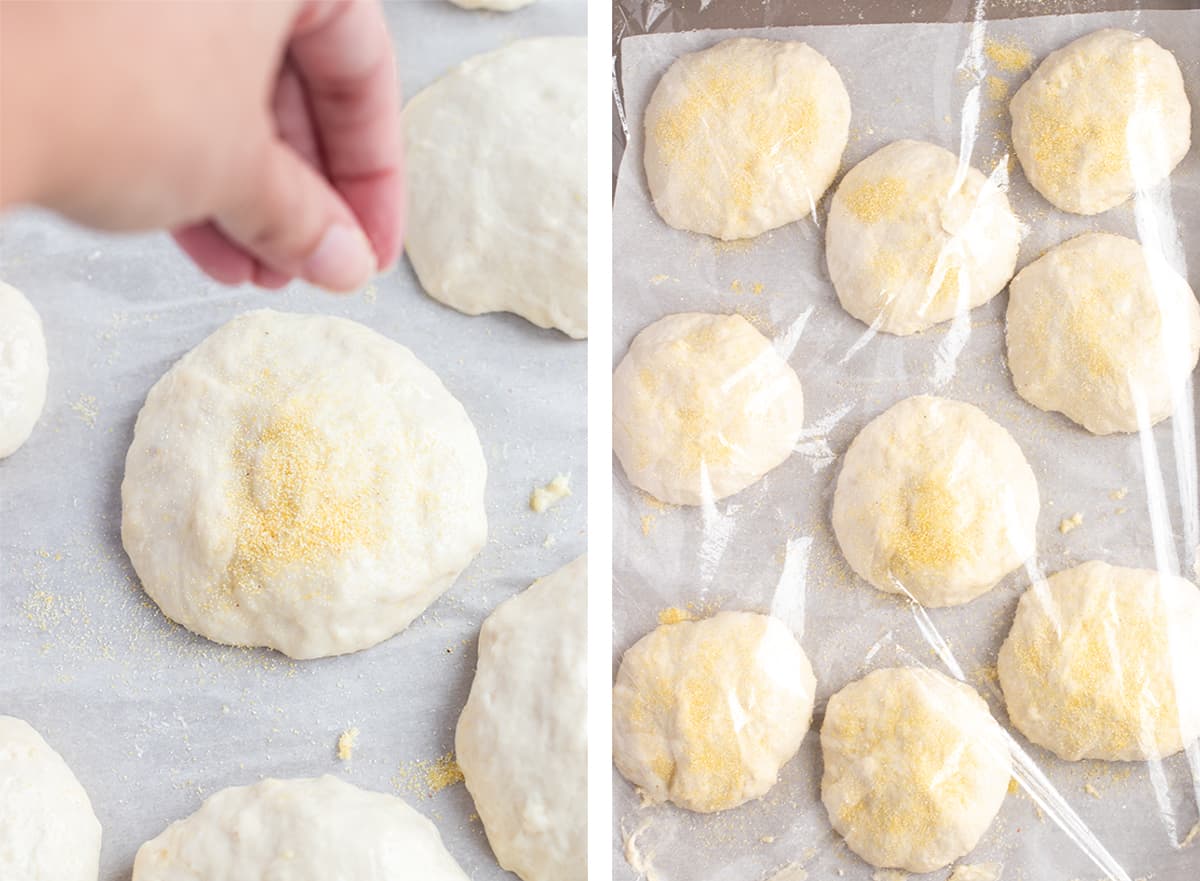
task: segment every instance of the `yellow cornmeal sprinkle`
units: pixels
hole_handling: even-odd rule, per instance
[[[392,781],[395,789],[423,798],[429,798],[441,791],[464,780],[463,773],[456,760],[455,754],[451,751],[431,760],[422,760],[402,765]]]
[[[960,279],[958,266],[949,266],[945,271],[939,288],[933,299],[933,303],[949,305],[957,301],[960,293],[959,283]]]
[[[1006,81],[993,75],[989,75],[985,81],[985,87],[988,98],[994,101],[1003,101],[1009,96],[1009,86]]]
[[[690,621],[695,619],[694,614],[686,609],[676,607],[670,607],[660,611],[658,615],[658,620],[661,625],[671,625],[679,623],[683,621]]]
[[[891,568],[898,574],[910,573],[915,570],[944,567],[966,558],[978,538],[971,533],[978,530],[976,524],[967,524],[965,530],[960,522],[958,501],[944,475],[932,475],[924,478],[912,488],[907,498],[907,508],[903,525],[891,543],[892,551]]]
[[[876,181],[872,181],[861,185],[847,197],[846,205],[853,215],[865,223],[873,223],[885,218],[894,217],[907,192],[906,182],[899,177],[887,176]]]
[[[1066,322],[1065,344],[1071,358],[1084,366],[1092,377],[1109,380],[1116,379],[1122,366],[1114,357],[1114,336],[1128,330],[1126,322],[1118,316],[1113,307],[1112,298],[1100,290],[1087,290],[1078,293],[1071,301]],[[1114,283],[1121,287],[1121,279],[1113,279]]]
[[[337,741],[337,756],[340,761],[349,762],[353,757],[359,735],[359,729],[355,727],[351,727],[341,733]]]
[[[985,40],[984,51],[988,59],[999,69],[1005,72],[1014,73],[1019,72],[1031,66],[1034,59],[1032,52],[1022,44],[1014,40],[1002,42],[989,38]]]

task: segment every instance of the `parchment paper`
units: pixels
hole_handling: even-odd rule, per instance
[[[462,783],[436,791],[451,779],[444,762],[473,674],[479,625],[497,604],[585,551],[586,345],[509,315],[466,317],[425,296],[406,263],[354,297],[337,298],[297,284],[281,294],[225,288],[205,280],[163,235],[119,238],[82,232],[43,214],[23,211],[0,223],[0,277],[25,292],[44,318],[51,365],[47,408],[28,444],[0,465],[0,713],[26,718],[64,756],[88,791],[104,829],[101,881],[127,881],[136,848],[218,789],[267,777],[335,774],[364,787],[398,794],[437,823],[449,849],[473,880],[513,878],[496,863]],[[222,648],[169,623],[139,588],[119,539],[119,484],[136,414],[150,387],[173,362],[234,314],[263,306],[353,317],[412,349],[462,402],[478,429],[488,464],[489,544],[457,583],[403,634],[365,653],[297,664],[271,651]],[[411,94],[460,60],[525,35],[584,32],[584,2],[546,0],[513,15],[468,12],[439,0],[388,4],[405,92]],[[573,495],[542,515],[529,511],[529,492],[560,472],[570,474]],[[335,758],[337,736],[351,725],[361,731],[352,762]]]
[[[832,831],[818,795],[821,766],[817,733],[828,696],[875,667],[920,663],[954,675],[955,663],[1044,774],[1067,810],[1060,813],[1071,834],[1022,787],[1008,797],[995,823],[964,864],[1001,863],[1003,878],[1045,881],[1103,877],[1190,881],[1200,877],[1200,848],[1179,846],[1198,820],[1200,751],[1151,764],[1066,763],[1027,742],[1009,726],[994,676],[995,656],[1031,573],[1019,570],[973,604],[927,612],[872,589],[848,570],[832,536],[829,513],[841,453],[872,417],[910,394],[933,393],[974,403],[1011,431],[1037,474],[1042,496],[1038,564],[1048,573],[1091,559],[1195,575],[1197,528],[1195,411],[1190,407],[1146,436],[1094,437],[1059,415],[1041,412],[1017,397],[1003,357],[1005,293],[972,313],[961,334],[944,325],[917,337],[877,337],[860,346],[865,328],[840,308],[828,279],[822,244],[827,195],[811,218],[743,243],[728,244],[666,227],[651,205],[641,164],[643,111],[656,81],[676,57],[736,34],[805,40],[826,55],[843,76],[854,112],[842,171],[897,137],[925,139],[970,154],[972,164],[990,174],[1008,151],[1007,97],[1030,72],[1003,70],[987,56],[987,46],[1015,41],[1036,58],[1095,28],[1117,25],[1145,32],[1179,58],[1193,107],[1200,103],[1200,13],[1143,11],[958,24],[899,24],[708,31],[628,37],[621,42],[623,98],[630,138],[618,174],[614,211],[614,359],[619,359],[638,330],[665,314],[681,311],[741,312],[778,344],[804,383],[807,436],[795,455],[753,487],[708,509],[663,509],[632,488],[615,463],[614,542],[615,667],[623,650],[654,627],[663,607],[689,606],[703,615],[722,607],[775,612],[798,633],[818,675],[817,717],[801,750],[765,799],[722,814],[700,817],[669,806],[642,809],[631,786],[616,774],[615,878],[634,878],[625,851],[661,881],[759,881],[794,863],[812,879],[866,879],[874,874]],[[1014,161],[1009,196],[1027,227],[1018,268],[1051,246],[1085,230],[1108,230],[1158,244],[1195,289],[1200,212],[1200,138],[1193,129],[1193,148],[1166,185],[1094,219],[1060,214],[1028,186]],[[1078,511],[1083,524],[1064,535],[1058,525]]]

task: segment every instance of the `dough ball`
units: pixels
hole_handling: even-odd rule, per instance
[[[998,673],[1011,721],[1027,738],[1066,759],[1141,760],[1168,757],[1200,736],[1200,591],[1184,578],[1092,561],[1058,573],[1030,587],[1020,599],[1013,625],[998,657]]]
[[[449,1],[462,8],[475,10],[479,9],[504,12],[512,11],[532,4],[536,0],[451,0]]]
[[[457,725],[456,756],[499,864],[527,881],[587,881],[587,722],[587,559],[584,555],[498,607],[482,625],[478,664],[470,695]]]
[[[261,310],[234,318],[175,364],[151,390],[137,420],[122,487],[122,539],[143,586],[168,617],[219,643],[272,647],[294,658],[314,658],[365,649],[401,631],[451,584],[486,542],[484,491],[486,467],[474,426],[437,377],[405,348],[352,320]]]
[[[838,72],[821,54],[802,42],[735,38],[677,59],[656,86],[646,111],[644,161],[650,192],[659,215],[671,226],[728,240],[750,238],[810,215],[836,175],[847,140],[851,112],[849,98]]]
[[[267,779],[251,786],[226,788],[207,799],[194,814],[169,826],[162,834],[142,845],[135,859],[132,881],[263,881],[268,878],[292,881],[330,881],[337,878],[358,881],[467,881],[467,877],[447,851],[434,824],[396,797],[360,789],[331,775],[313,779]]]
[[[1136,190],[1144,190],[1165,179],[1190,148],[1191,113],[1180,69],[1173,55],[1148,38],[1120,29],[1103,29],[1087,35],[1048,55],[1014,96],[1010,104],[1013,145],[1028,181],[1049,201],[1061,210],[1089,216],[1124,203]]]
[[[617,769],[654,804],[668,800],[688,810],[707,813],[729,809],[765,795],[776,783],[781,767],[795,756],[811,724],[816,683],[811,665],[792,632],[776,618],[748,612],[722,612],[708,619],[662,625],[632,646],[623,656],[614,687],[614,759]]]
[[[725,498],[751,485],[789,457],[801,437],[804,401],[798,376],[767,339],[739,315],[680,313],[662,318],[639,333],[613,375],[614,421],[613,448],[631,483],[666,503],[689,505]]]
[[[40,317],[30,302],[15,288],[0,282],[0,459],[11,455],[28,439],[44,408],[48,375],[48,362],[45,338]]]
[[[408,211],[406,250],[422,285],[430,296],[466,314],[511,311],[541,327],[557,328],[575,339],[587,337],[586,38],[553,37],[520,40],[462,63],[413,98],[404,111],[407,151]]]
[[[1040,409],[1061,412],[1095,434],[1138,431],[1138,401],[1151,425],[1170,416],[1200,353],[1200,306],[1187,283],[1161,260],[1150,262],[1141,246],[1131,239],[1106,233],[1089,233],[1060,244],[1023,269],[1011,283],[1007,320],[1008,361],[1018,393]]]
[[[959,157],[944,148],[923,141],[899,140],[883,147],[847,172],[831,201],[826,233],[826,256],[831,278],[843,307],[854,317],[885,332],[902,335],[920,332],[989,301],[1007,284],[1015,268],[1021,231],[1004,192],[973,167],[959,165]]]
[[[1006,735],[989,713],[988,706],[971,688],[936,671],[924,668],[889,668],[877,670],[843,688],[829,699],[821,731],[824,772],[821,784],[822,798],[834,829],[844,837],[849,848],[872,865],[920,874],[937,870],[970,852],[990,825],[1005,798],[1011,775],[1011,760]]]
[[[1007,431],[971,404],[930,396],[917,396],[901,401],[870,422],[853,441],[846,453],[835,491],[832,520],[838,542],[853,571],[883,592],[906,594],[925,606],[938,607],[965,603],[983,594],[1035,553],[1039,495],[1035,476],[1015,441]]]
[[[98,881],[102,829],[85,791],[64,761],[31,726],[19,719],[0,715],[0,877],[7,881]]]

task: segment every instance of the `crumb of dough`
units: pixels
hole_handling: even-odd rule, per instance
[[[644,536],[648,536],[654,528],[655,518],[653,514],[647,514],[641,517],[641,531]]]
[[[984,51],[988,59],[999,69],[1006,72],[1014,73],[1021,72],[1032,65],[1034,58],[1033,53],[1024,45],[1016,40],[1000,41],[989,38],[985,40]]]
[[[1101,798],[1101,794],[1098,789],[1090,783],[1086,783],[1083,788],[1085,793],[1097,800]]]
[[[649,279],[651,285],[657,286],[670,279],[670,276],[663,274],[656,274]]]
[[[1013,795],[1017,795],[1021,789],[1016,778],[1010,778],[1007,790],[1008,794]]]
[[[343,762],[349,762],[353,757],[359,735],[359,729],[356,727],[350,727],[341,733],[337,741],[337,758]]]
[[[1081,525],[1083,521],[1083,515],[1079,511],[1072,515],[1072,516],[1062,519],[1059,525],[1059,532],[1065,535]]]
[[[1122,487],[1112,491],[1109,494],[1110,499],[1117,501],[1124,499],[1128,493],[1128,488]]]
[[[535,487],[531,494],[529,505],[534,512],[541,513],[548,509],[572,493],[570,488],[568,475],[559,474],[543,487]]]
[[[990,862],[992,863],[966,864],[958,864],[953,870],[947,881],[998,881],[1002,867],[1000,863]]]
[[[645,852],[639,845],[638,839],[650,825],[650,820],[646,819],[630,833],[624,835],[624,843],[623,854],[626,861],[633,870],[648,881],[657,881],[658,875],[651,861],[652,854]]]
[[[767,844],[772,844],[776,841],[775,836],[771,835],[765,835],[760,838],[760,843]]]
[[[550,534],[547,534],[543,543],[543,548],[551,548],[556,544],[556,540],[554,536]]]
[[[690,611],[686,609],[678,607],[670,607],[660,611],[658,615],[658,620],[661,625],[668,625],[695,620],[695,615]]]
[[[806,881],[808,874],[806,870],[798,864],[794,863],[790,863],[782,868],[780,871],[770,877],[769,881]]]

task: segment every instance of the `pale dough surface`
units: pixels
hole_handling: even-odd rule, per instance
[[[414,97],[405,108],[409,213],[406,248],[423,288],[434,298],[466,314],[511,311],[542,327],[556,327],[575,339],[587,337],[586,38],[552,37],[521,40],[464,62]]]
[[[613,375],[614,423],[613,448],[631,483],[666,503],[690,505],[721,499],[745,489],[789,457],[800,438],[803,424],[803,397],[799,377],[766,338],[739,314],[680,313],[657,320],[638,334]]]
[[[646,111],[644,163],[650,192],[657,211],[670,226],[727,240],[747,238],[809,216],[836,175],[847,140],[851,113],[850,100],[837,70],[818,52],[802,42],[739,38],[726,40],[704,50],[684,55],[673,63],[656,86]]]
[[[623,656],[614,687],[613,751],[616,767],[652,804],[668,800],[688,810],[707,813],[729,809],[764,795],[776,784],[781,767],[795,756],[811,724],[816,684],[811,665],[794,635],[780,620],[763,614],[729,611],[704,620],[663,624],[636,643]]]
[[[479,660],[471,691],[456,728],[456,756],[499,865],[528,881],[587,881],[587,559],[584,555],[499,606],[484,623],[480,634]]]
[[[16,718],[0,715],[0,877],[6,881],[98,881],[101,827],[86,793],[66,763],[30,725]]]
[[[268,779],[250,786],[226,788],[207,799],[195,813],[170,825],[162,834],[142,845],[135,858],[132,881],[333,881],[467,881],[467,877],[447,851],[434,824],[395,796],[364,790],[331,776],[312,779]]]
[[[998,657],[998,673],[1011,721],[1027,738],[1067,760],[1091,759],[1135,761],[1169,756],[1200,737],[1200,589],[1182,577],[1090,561],[1035,583],[1021,597],[1011,629]]]
[[[1149,425],[1170,417],[1200,354],[1200,305],[1186,281],[1160,260],[1154,260],[1135,240],[1107,233],[1086,233],[1057,246],[1023,269],[1011,283],[1007,319],[1008,360],[1018,394],[1041,409],[1060,412],[1095,434],[1138,431],[1139,402]]]
[[[925,141],[895,140],[860,162],[844,176],[831,201],[826,230],[826,261],[841,305],[854,317],[879,330],[900,335],[920,332],[989,301],[1006,285],[1015,270],[1021,229],[1003,190],[950,151]]]
[[[832,824],[852,850],[872,865],[923,874],[943,867],[971,851],[992,822],[1005,797],[1011,776],[1011,759],[1006,737],[985,703],[971,688],[934,670],[913,667],[879,669],[843,688],[829,699],[820,733],[823,760],[822,797]]]
[[[1010,102],[1013,145],[1027,179],[1046,199],[1061,210],[1092,216],[1125,202],[1136,190],[1146,189],[1166,178],[1190,148],[1191,112],[1179,66],[1173,55],[1150,39],[1122,29],[1102,29],[1089,34],[1048,55]]]
[[[28,439],[44,407],[48,375],[48,361],[45,337],[40,317],[28,299],[14,288],[0,281],[0,459],[11,455]]]
[[[972,405],[939,397],[917,396],[899,402],[865,426],[846,452],[834,495],[832,521],[839,546],[854,571],[881,591],[909,594],[924,606],[948,606],[967,602],[984,593],[1034,554],[1039,501],[1037,481],[1019,446],[1007,431]]]
[[[298,659],[326,656],[365,649],[399,632],[450,586],[487,540],[484,498],[486,467],[476,432],[462,406],[408,349],[363,326],[345,319],[260,310],[235,317],[176,363],[151,390],[137,420],[122,486],[122,541],[145,589],[169,618],[219,643],[271,647]]]

